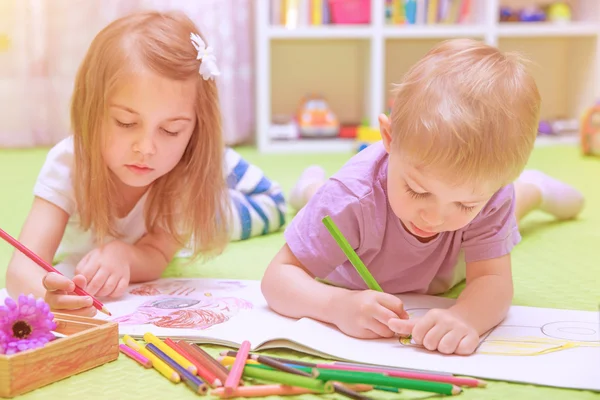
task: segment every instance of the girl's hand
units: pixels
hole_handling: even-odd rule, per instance
[[[343,295],[336,298],[333,303],[331,320],[339,329],[348,335],[362,339],[387,338],[391,337],[395,334],[387,325],[389,319],[408,318],[408,315],[404,309],[402,301],[393,295],[370,290],[365,291],[347,291]]]
[[[118,240],[114,240],[99,248],[92,250],[80,261],[75,269],[76,274],[81,274],[86,278],[88,283],[86,291],[92,296],[105,297],[119,297],[124,294],[129,284],[130,278],[130,264],[128,261],[128,257],[133,250],[131,245]]]
[[[51,310],[59,312],[91,317],[95,315],[97,311],[92,305],[94,300],[91,297],[78,295],[74,293],[75,285],[79,286],[80,288],[85,289],[86,283],[86,278],[81,275],[77,275],[71,280],[64,276],[51,271],[43,277],[42,283],[46,291],[44,298],[45,302],[50,306]]]
[[[476,330],[471,326],[453,313],[451,309],[431,309],[422,317],[409,320],[402,320],[397,318],[391,319],[388,323],[389,328],[402,336],[412,335],[412,339],[416,345],[421,345],[427,349],[432,351],[436,350],[444,354],[470,355],[475,351],[479,343],[479,336]]]

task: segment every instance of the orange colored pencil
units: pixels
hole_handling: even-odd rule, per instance
[[[224,386],[226,394],[227,393],[238,387],[240,382],[249,353],[251,346],[250,341],[244,340],[241,345],[236,356],[236,359],[230,370],[226,381]]]
[[[179,345],[169,338],[165,338],[164,342],[175,351],[192,363],[197,369],[197,375],[210,385],[213,387],[223,386],[221,380],[216,376],[214,372],[206,368],[203,364],[199,362]]]
[[[211,390],[210,394],[215,395],[221,398],[240,397],[261,397],[273,395],[289,395],[312,394],[323,394],[321,393],[310,389],[278,384],[270,384],[268,385],[264,385],[242,386],[228,390],[227,392],[227,388],[219,388]]]
[[[175,343],[179,346],[207,369],[213,372],[221,382],[222,384],[226,381],[229,371],[206,352],[201,348],[195,344],[191,344],[183,340],[180,340]]]
[[[314,394],[322,394],[322,392],[315,391],[310,389],[279,384],[264,384],[266,385],[241,386],[226,393],[225,388],[219,388],[211,390],[210,394],[221,398],[238,397],[260,397],[272,395],[278,395],[282,396],[287,395]],[[373,390],[373,386],[369,385],[358,384],[354,385],[342,385],[349,389],[359,392],[363,392]]]

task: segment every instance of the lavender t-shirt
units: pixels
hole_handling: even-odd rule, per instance
[[[466,263],[499,257],[508,254],[521,239],[514,214],[514,188],[512,184],[503,187],[493,196],[471,223],[458,231],[443,232],[427,243],[422,243],[405,229],[390,207],[386,190],[388,155],[380,141],[357,154],[322,186],[311,200],[297,215],[286,229],[285,238],[292,252],[313,275],[353,289],[366,289],[367,287],[322,223],[323,218],[329,214],[386,293],[416,292],[434,294],[444,292],[463,279]]]

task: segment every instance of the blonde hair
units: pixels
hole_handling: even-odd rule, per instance
[[[181,160],[171,171],[155,181],[149,190],[144,212],[147,232],[163,229],[183,247],[192,243],[195,258],[221,252],[228,240],[228,193],[223,170],[224,146],[221,131],[221,121],[217,89],[214,80],[205,81],[199,73],[200,61],[196,59],[197,53],[190,39],[190,33],[200,33],[194,23],[184,14],[177,12],[140,12],[116,20],[103,29],[94,39],[77,73],[71,107],[71,122],[74,135],[75,155],[74,187],[82,228],[86,230],[93,228],[100,242],[106,235],[119,236],[114,227],[116,215],[114,206],[117,195],[114,189],[113,178],[101,155],[104,136],[102,132],[109,96],[135,71],[146,69],[167,78],[178,80],[196,79],[196,126]]]
[[[503,53],[493,47],[478,41],[467,39],[456,39],[443,42],[432,49],[415,65],[409,70],[395,90],[391,115],[392,146],[399,151],[419,168],[431,168],[456,183],[473,183],[494,182],[502,186],[516,179],[526,165],[536,139],[540,107],[540,96],[533,77],[527,72],[525,60],[515,53]]]

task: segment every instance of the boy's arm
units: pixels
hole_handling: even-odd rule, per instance
[[[302,265],[292,252],[286,243],[270,263],[261,281],[261,289],[268,304],[273,310],[283,315],[294,318],[308,317],[325,322],[331,323],[331,311],[336,302],[335,298],[344,294],[348,290],[319,283]]]
[[[508,312],[513,296],[513,286],[511,270],[511,261],[510,254],[496,258],[467,263],[466,272],[466,287],[459,296],[451,311],[461,318],[481,335],[501,322]]]
[[[270,307],[275,311],[283,315],[294,318],[308,317],[324,322],[336,325],[342,332],[354,337],[368,339],[393,336],[394,332],[388,328],[387,321],[393,318],[408,318],[401,300],[397,297],[390,294],[367,290],[350,290],[324,284],[316,281],[313,277],[294,255],[286,243],[275,257],[269,266],[262,280],[261,287],[262,292]]]
[[[62,239],[69,216],[63,209],[39,197],[34,197],[34,201],[18,238],[22,244],[51,265],[57,249]],[[18,250],[14,250],[13,255],[9,263],[6,274],[6,284],[9,295],[16,298],[19,294],[32,294],[37,297],[44,297],[45,290],[42,284],[42,279],[47,273],[46,271]]]

